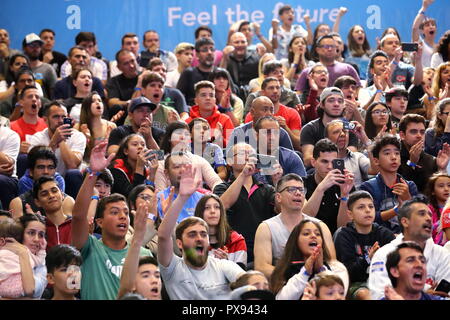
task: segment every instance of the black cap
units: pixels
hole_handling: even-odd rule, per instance
[[[145,97],[142,96],[131,100],[129,110],[129,112],[132,112],[137,108],[141,106],[146,106],[150,107],[151,111],[155,110],[157,107],[157,105],[153,103],[148,99]]]

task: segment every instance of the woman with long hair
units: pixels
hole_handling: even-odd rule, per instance
[[[317,220],[307,219],[303,219],[292,231],[287,242],[282,256],[276,265],[270,279],[270,286],[275,295],[277,300],[296,300],[300,299],[309,280],[317,274],[327,270],[332,271],[342,279],[345,286],[345,292],[348,288],[349,278],[346,268],[341,262],[331,259],[326,243],[323,239],[323,234],[320,226]]]
[[[302,70],[308,67],[310,67],[315,63],[309,60],[309,54],[307,46],[307,39],[299,35],[295,35],[291,40],[288,45],[288,58],[280,60],[282,62],[285,76],[285,78],[289,80],[291,84],[291,89],[294,90],[299,76]]]
[[[80,113],[79,116],[79,121],[73,127],[85,135],[87,140],[87,145],[84,157],[85,161],[88,161],[90,156],[90,152],[95,145],[104,140],[107,140],[111,131],[117,127],[115,123],[101,118],[104,111],[104,106],[101,96],[95,91],[88,93],[82,100]]]
[[[450,98],[447,98],[440,101],[436,107],[434,120],[433,127],[427,129],[425,135],[425,152],[434,156],[437,157],[439,150],[441,150],[444,143],[450,144],[450,119],[449,115],[450,111]]]
[[[353,25],[349,31],[347,37],[348,50],[345,58],[345,62],[352,63],[357,65],[359,71],[359,75],[361,80],[366,80],[367,78],[368,64],[369,66],[371,52],[370,45],[366,36],[364,28],[360,25]]]
[[[432,232],[432,236],[435,243],[443,246],[450,238],[450,228],[443,229],[442,219],[442,215],[443,209],[450,194],[450,175],[443,173],[435,173],[429,180],[425,192],[425,194],[428,198],[430,202],[429,207],[432,213],[432,219],[433,225]]]
[[[381,135],[384,133],[389,133],[393,128],[392,124],[391,115],[388,107],[385,103],[379,102],[373,102],[368,108],[366,113],[364,129],[369,139],[375,140],[377,136]]]
[[[431,58],[431,67],[436,68],[441,64],[445,62],[449,62],[450,60],[450,30],[447,30],[444,34],[439,40],[436,50],[433,54]]]
[[[443,99],[450,98],[450,61],[438,65],[435,71],[431,86],[431,89],[427,90],[425,95],[423,96],[422,101],[426,111],[426,117],[428,120],[432,120],[434,115],[436,103]]]
[[[214,256],[215,258],[233,261],[246,269],[247,263],[247,247],[243,236],[232,229],[228,223],[225,209],[222,202],[218,196],[214,194],[209,194],[202,197],[199,201],[196,206],[194,215],[203,219],[208,224],[209,240],[210,246],[209,251],[209,255]]]
[[[76,69],[72,74],[73,81],[72,82],[76,89],[76,92],[74,96],[67,99],[65,99],[63,103],[67,110],[67,114],[78,123],[80,120],[80,114],[83,100],[88,96],[91,92],[93,81],[93,75],[91,71],[87,67],[83,67],[78,69]]]

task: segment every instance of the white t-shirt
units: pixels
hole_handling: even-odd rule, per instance
[[[195,270],[188,267],[182,258],[174,255],[168,267],[159,265],[162,277],[168,294],[171,300],[216,300],[227,299],[231,292],[229,284],[234,281],[245,272],[241,267],[232,261],[223,259],[219,259],[212,257],[208,257],[207,263],[204,269],[200,270]]]
[[[83,133],[82,133],[77,130],[73,129],[72,134],[70,138],[66,140],[67,145],[72,152],[80,153],[82,158],[84,154],[86,146],[86,138]],[[30,144],[30,149],[34,146],[39,145],[43,145],[48,146],[50,143],[50,138],[48,132],[48,128],[36,133],[27,139]],[[57,171],[60,175],[64,176],[67,169],[61,155],[60,147],[55,150],[56,157],[58,160]]]
[[[167,87],[176,88],[177,86],[178,81],[180,77],[180,74],[177,68],[172,71],[167,73],[166,78],[165,86]]]
[[[0,152],[2,152],[10,158],[14,160],[15,164],[16,163],[20,148],[20,138],[18,134],[14,131],[7,127],[0,127]],[[12,175],[14,178],[16,175],[16,164],[14,167],[14,171]]]

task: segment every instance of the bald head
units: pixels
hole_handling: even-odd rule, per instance
[[[241,32],[234,32],[230,38],[230,43],[234,48],[233,54],[235,58],[241,59],[245,56],[247,52],[247,48],[248,44],[246,36]]]
[[[252,116],[253,120],[253,123],[256,123],[260,118],[264,116],[273,115],[274,113],[274,106],[273,102],[267,97],[265,96],[261,96],[254,99],[251,104],[250,112]]]

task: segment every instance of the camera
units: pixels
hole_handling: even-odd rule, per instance
[[[150,150],[147,152],[147,156],[151,156],[156,155],[157,160],[164,160],[164,151],[162,150]]]
[[[403,51],[409,52],[418,51],[418,44],[416,43],[402,43],[401,46]]]
[[[356,127],[357,126],[353,123],[348,121],[342,121],[343,123],[343,127],[345,130],[349,130],[350,131],[355,129]]]

